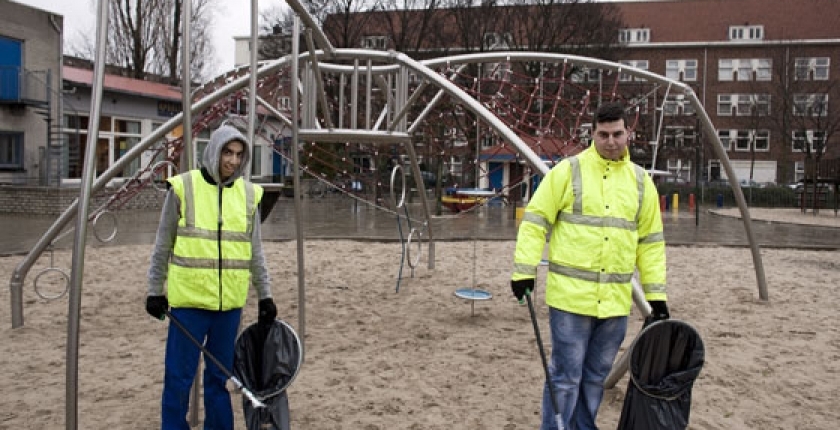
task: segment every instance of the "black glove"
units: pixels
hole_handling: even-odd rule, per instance
[[[148,314],[155,318],[160,320],[164,320],[166,311],[169,309],[169,305],[167,297],[164,295],[157,296],[151,295],[147,296],[146,305],[146,310]]]
[[[650,315],[646,318],[644,323],[644,327],[657,321],[670,319],[670,317],[666,302],[664,301],[648,301],[652,309]]]
[[[269,325],[273,324],[275,320],[277,315],[277,311],[276,306],[272,298],[263,298],[258,303],[258,323],[264,325]]]
[[[511,289],[514,295],[518,301],[522,302],[526,294],[530,294],[534,289],[535,283],[534,279],[522,279],[524,280],[511,281]]]

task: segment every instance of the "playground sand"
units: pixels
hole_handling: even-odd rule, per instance
[[[543,374],[527,307],[516,303],[507,288],[514,242],[465,242],[437,243],[435,269],[428,269],[426,247],[419,268],[404,267],[399,292],[395,292],[401,257],[401,244],[345,241],[310,241],[306,243],[306,357],[300,373],[288,391],[294,429],[533,429],[538,427]],[[746,248],[668,247],[671,315],[695,325],[705,342],[707,361],[693,389],[690,429],[834,429],[840,421],[840,327],[837,323],[840,270],[840,251],[762,250],[770,302],[760,302],[751,255]],[[78,429],[158,429],[166,323],[151,319],[144,311],[145,281],[150,245],[93,248],[86,251],[78,367]],[[66,351],[68,296],[50,302],[36,296],[31,281],[50,261],[45,255],[30,273],[24,292],[25,326],[11,330],[9,288],[0,288],[0,429],[56,429],[65,427]],[[299,330],[295,242],[266,243],[280,316]],[[602,429],[616,428],[628,380],[626,375],[615,388],[607,391],[598,420]],[[455,297],[454,290],[476,286],[493,294],[492,300],[471,303]],[[544,339],[548,339],[546,310],[540,287],[535,301]],[[22,256],[0,258],[0,270],[7,280]],[[56,251],[55,265],[69,269],[71,251]],[[640,316],[634,311],[625,348],[642,325]],[[239,394],[234,396],[237,429],[245,429]],[[256,319],[256,301],[251,297],[243,320],[248,324]],[[38,282],[45,293],[53,292],[46,277]]]

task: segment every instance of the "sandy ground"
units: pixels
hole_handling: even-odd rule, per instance
[[[404,267],[399,292],[395,292],[401,260],[401,244],[348,241],[310,241],[306,243],[305,362],[289,392],[293,429],[537,429],[543,374],[527,306],[519,305],[510,295],[508,283],[514,243],[485,241],[437,243],[435,269],[428,269],[426,247],[419,268]],[[697,327],[705,343],[707,361],[693,389],[690,429],[835,429],[840,421],[840,329],[836,319],[840,289],[840,251],[762,250],[770,301],[759,301],[755,274],[748,248],[668,247],[669,298],[672,315]],[[145,277],[150,245],[90,249],[86,254],[81,311],[78,386],[78,429],[158,429],[166,324],[144,314]],[[65,427],[66,355],[68,296],[50,301],[37,297],[31,280],[50,263],[46,255],[30,273],[24,291],[25,326],[11,330],[9,288],[0,289],[0,429],[56,429]],[[280,316],[300,331],[295,242],[266,243]],[[598,423],[604,430],[616,427],[628,381],[627,375],[605,397]],[[469,302],[454,296],[455,289],[477,287],[494,294],[491,301]],[[535,299],[543,336],[547,340],[547,315],[540,288]],[[21,257],[0,257],[0,272],[8,278]],[[38,281],[41,293],[56,293],[55,276],[46,275]],[[69,270],[71,255],[67,250],[54,254],[54,265]],[[237,430],[246,428],[238,394],[234,398]],[[634,311],[625,348],[642,324]],[[244,318],[246,324],[256,320],[256,305],[252,296]]]

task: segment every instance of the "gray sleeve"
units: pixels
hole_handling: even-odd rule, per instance
[[[256,290],[259,299],[272,298],[270,279],[266,265],[262,248],[260,211],[258,209],[255,213],[253,222],[252,247],[251,274],[252,284]]]
[[[179,211],[179,200],[176,194],[170,188],[167,192],[163,206],[154,246],[151,256],[150,267],[148,273],[148,284],[147,295],[164,295],[164,284],[167,278],[168,266],[175,242],[177,231],[177,227],[180,216]]]

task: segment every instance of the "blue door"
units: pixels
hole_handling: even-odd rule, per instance
[[[0,99],[5,100],[20,100],[20,81],[22,61],[22,45],[20,41],[2,37],[0,37]]]

